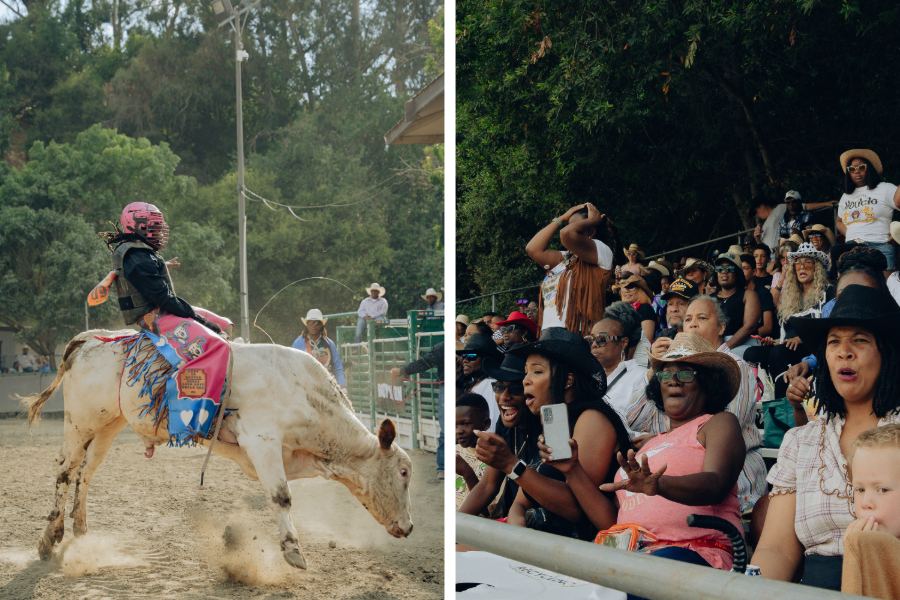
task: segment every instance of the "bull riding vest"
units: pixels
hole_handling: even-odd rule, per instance
[[[137,323],[143,315],[157,308],[155,304],[144,297],[131,282],[126,279],[124,275],[123,265],[125,256],[128,251],[139,248],[150,250],[163,266],[167,284],[174,294],[174,286],[164,260],[151,246],[145,243],[137,242],[125,242],[116,247],[111,256],[113,268],[116,272],[115,284],[119,305],[126,325],[131,325]]]

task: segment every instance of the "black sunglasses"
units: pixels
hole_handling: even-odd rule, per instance
[[[461,356],[462,360],[469,361],[474,361],[478,359],[479,355],[476,353],[468,353],[466,354],[462,354]]]
[[[497,394],[501,394],[505,391],[508,390],[511,395],[524,395],[524,385],[521,383],[506,384],[502,382],[493,381],[491,385],[493,391]]]

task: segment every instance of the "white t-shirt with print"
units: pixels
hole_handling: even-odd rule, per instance
[[[556,301],[557,302],[559,280],[565,268],[575,256],[567,250],[563,255],[563,260],[546,274],[541,286],[544,308],[542,324],[542,330],[551,327],[564,327],[566,318],[568,301],[561,317],[557,313]],[[597,240],[593,240],[596,246],[598,260],[597,265],[604,269],[611,270],[613,266],[613,253],[607,245]]]
[[[857,240],[882,244],[890,242],[890,225],[894,210],[898,210],[894,203],[893,198],[898,186],[883,181],[874,190],[870,190],[865,186],[858,188],[851,194],[843,194],[839,202],[838,216],[846,227],[846,241]]]
[[[887,288],[891,295],[898,304],[900,304],[900,275],[898,272],[894,272],[887,280]]]

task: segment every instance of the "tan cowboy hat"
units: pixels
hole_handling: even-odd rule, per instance
[[[708,263],[700,259],[692,258],[688,258],[686,262],[685,267],[675,272],[677,275],[683,277],[687,272],[689,270],[693,268],[700,268],[706,270],[708,274],[714,273],[714,268]]]
[[[890,226],[890,234],[894,241],[900,244],[900,222],[892,222]]]
[[[366,292],[370,294],[373,289],[377,289],[379,292],[379,297],[384,297],[386,291],[384,287],[381,286],[377,283],[371,283],[373,284],[369,287],[365,288]]]
[[[677,334],[671,342],[663,358],[657,358],[651,354],[650,359],[651,367],[654,372],[660,371],[669,363],[679,362],[703,366],[724,371],[728,384],[728,398],[733,398],[740,388],[741,380],[740,368],[735,360],[727,354],[717,351],[708,341],[696,334],[683,332]]]
[[[670,270],[660,263],[654,260],[647,265],[647,269],[653,269],[658,271],[664,276],[668,276],[672,273]]]
[[[674,275],[675,271],[675,267],[672,262],[663,258],[659,258],[656,262],[657,262],[663,266],[668,270],[670,275]]]
[[[842,171],[846,172],[847,167],[853,158],[863,158],[868,160],[876,170],[879,175],[882,174],[883,169],[881,161],[877,154],[870,150],[866,149],[852,149],[841,154],[840,160]]]
[[[744,252],[743,247],[735,244],[728,247],[727,253],[733,254],[739,257],[740,255],[745,253]]]
[[[637,252],[639,256],[639,260],[643,260],[646,254],[637,244],[631,244],[627,249],[623,249],[623,251],[626,256],[631,252]]]
[[[802,233],[805,240],[808,241],[809,239],[809,235],[814,232],[820,232],[828,239],[830,246],[834,245],[836,240],[833,232],[828,228],[820,224],[815,224],[810,227],[804,229]]]
[[[779,247],[788,241],[796,243],[798,246],[805,242],[804,238],[800,235],[795,233],[788,238],[783,238],[779,239],[778,245]]]
[[[651,290],[646,282],[643,278],[636,275],[632,275],[626,279],[621,279],[616,283],[619,289],[623,288],[631,284],[637,284],[640,289],[644,291],[648,298],[652,299],[655,294]]]
[[[425,293],[425,294],[421,296],[426,301],[428,296],[436,296],[438,302],[442,300],[442,294],[438,292],[433,288],[428,288]]]
[[[457,316],[455,322],[464,324],[467,328],[468,327],[470,323],[470,318],[463,314]]]
[[[739,270],[743,268],[739,257],[741,253],[737,254],[730,252],[722,253],[715,259],[716,264],[722,261],[726,261],[736,266]]]
[[[313,320],[322,322],[323,326],[327,321],[328,319],[323,317],[322,312],[318,309],[310,309],[307,314],[305,318],[301,318],[302,323],[307,326],[307,321]]]

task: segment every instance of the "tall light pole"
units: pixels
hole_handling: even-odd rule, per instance
[[[248,56],[242,45],[242,32],[248,18],[248,12],[262,0],[241,0],[236,11],[232,6],[230,0],[214,0],[211,4],[218,23],[218,28],[229,22],[233,28],[236,57],[236,102],[238,179],[237,183],[239,218],[240,287],[241,305],[241,336],[245,342],[250,342],[249,311],[247,272],[246,221],[245,207],[242,102],[241,64]]]

